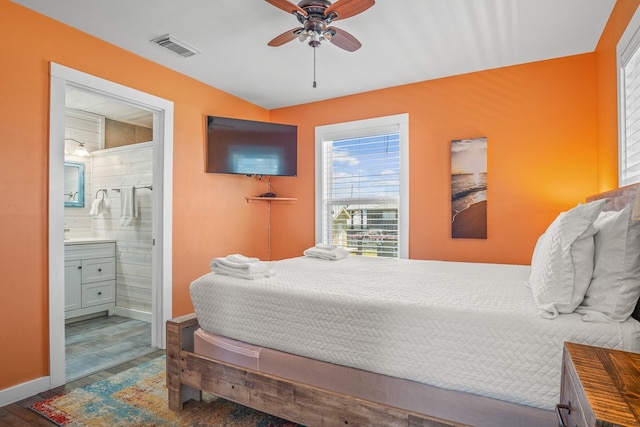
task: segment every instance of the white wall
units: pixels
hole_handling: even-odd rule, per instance
[[[108,212],[90,218],[94,236],[108,238],[116,240],[116,313],[149,321],[152,307],[152,190],[143,187],[152,185],[153,143],[149,142],[93,152],[92,169],[92,194],[87,202],[90,206],[100,189],[107,189]],[[136,186],[136,196],[137,216],[130,225],[120,225],[120,189],[125,186]]]
[[[65,161],[84,163],[85,167],[85,189],[84,193],[85,207],[65,207],[64,211],[65,223],[65,228],[70,230],[65,233],[65,237],[92,237],[91,221],[89,215],[91,204],[93,198],[91,186],[92,176],[92,157],[79,157],[72,154],[78,146],[77,142],[70,140],[65,140]],[[104,117],[84,112],[67,110],[65,117],[65,138],[70,138],[84,142],[87,150],[91,152],[99,149],[103,143],[104,137]]]
[[[85,163],[85,207],[65,207],[65,237],[98,237],[116,240],[116,314],[150,321],[152,308],[152,190],[141,188],[136,190],[136,196],[138,215],[130,226],[120,226],[120,194],[117,190],[124,186],[134,186],[138,187],[151,186],[153,165],[153,142],[135,144],[104,150],[104,117],[93,114],[68,109],[65,118],[65,138],[72,138],[84,142],[92,157],[79,157],[72,154],[78,144],[74,141],[65,140],[65,161],[80,162]],[[102,197],[101,189],[106,189],[107,200],[110,207],[107,212],[94,217],[90,216],[91,206],[96,197]]]
[[[142,188],[136,189],[136,200],[138,215],[130,226],[120,225],[120,194],[117,190],[124,186],[146,187],[152,185],[153,155],[153,142],[135,144],[104,150],[104,117],[84,112],[67,109],[65,120],[65,138],[71,138],[84,142],[92,157],[81,157],[72,155],[78,143],[70,140],[65,141],[65,161],[80,162],[85,163],[85,207],[71,207],[65,208],[65,237],[98,237],[116,240],[116,314],[150,321],[152,307],[152,190]],[[100,189],[106,189],[106,199],[110,207],[106,212],[94,217],[90,216],[91,205],[95,199],[104,196]]]

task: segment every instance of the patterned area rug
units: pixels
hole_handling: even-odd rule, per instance
[[[58,425],[67,427],[116,426],[205,426],[238,427],[295,427],[298,425],[205,393],[202,402],[189,401],[181,413],[169,410],[167,402],[167,389],[165,385],[165,357],[162,356],[96,383],[75,389],[67,393],[33,404],[30,408]]]

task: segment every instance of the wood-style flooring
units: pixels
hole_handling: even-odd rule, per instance
[[[26,399],[0,408],[0,427],[9,426],[54,426],[54,424],[27,408],[33,403],[109,377],[130,368],[164,354],[165,350],[156,350],[151,347],[151,323],[118,316],[102,317],[68,324],[65,331],[66,369],[66,385],[39,394]]]
[[[56,425],[29,409],[27,408],[34,403],[69,391],[76,388],[102,380],[138,365],[142,363],[160,356],[164,354],[165,350],[156,350],[151,353],[133,360],[69,383],[65,385],[36,395],[15,403],[0,408],[0,427],[21,427],[38,426],[50,427]]]
[[[66,367],[66,383],[96,372],[101,371],[138,357],[153,351],[151,344],[151,323],[114,315],[109,317],[106,316],[68,324],[65,331]]]

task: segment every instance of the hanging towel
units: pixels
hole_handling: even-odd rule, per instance
[[[124,226],[129,226],[133,224],[133,219],[137,217],[136,203],[135,196],[135,187],[130,186],[120,188],[121,210],[121,215],[120,224]]]
[[[90,211],[90,216],[94,216],[95,217],[107,212],[109,209],[109,201],[103,196],[100,198],[96,198],[92,203]]]
[[[108,212],[110,208],[110,201],[108,197],[103,197],[98,205],[98,214],[102,214]]]
[[[98,216],[98,206],[101,201],[100,199],[95,199],[92,203],[90,211],[90,216]]]

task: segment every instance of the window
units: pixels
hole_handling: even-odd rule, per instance
[[[408,114],[398,115],[326,126],[316,127],[316,241],[345,248],[357,255],[408,258]]]
[[[619,124],[619,186],[627,185],[640,182],[640,31],[640,12],[637,10],[620,40],[617,46],[619,112],[618,116]]]

